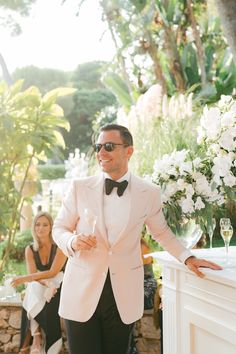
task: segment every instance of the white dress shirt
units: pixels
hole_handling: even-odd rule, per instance
[[[117,194],[117,188],[115,187],[112,191],[110,195],[106,195],[105,190],[105,178],[110,178],[108,174],[104,173],[104,218],[107,231],[108,239],[111,246],[118,236],[126,226],[128,222],[130,213],[131,198],[130,193],[130,183],[129,183],[122,196],[119,197]],[[130,181],[130,173],[129,171],[116,182],[121,182],[125,180]]]

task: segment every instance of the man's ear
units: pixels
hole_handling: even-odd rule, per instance
[[[134,150],[133,146],[128,146],[127,149],[127,153],[128,161],[130,159],[134,151]]]

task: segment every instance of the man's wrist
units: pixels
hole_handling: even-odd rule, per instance
[[[192,255],[188,257],[187,258],[184,262],[185,265],[187,265],[187,264],[190,259],[197,258],[193,255]]]
[[[75,252],[73,248],[72,247],[72,243],[76,236],[74,234],[69,241],[67,243],[67,251],[69,255],[70,256],[74,256],[74,252]]]

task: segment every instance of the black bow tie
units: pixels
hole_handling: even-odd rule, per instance
[[[112,180],[108,178],[106,178],[105,181],[105,190],[107,195],[111,194],[112,191],[114,187],[117,187],[117,193],[119,197],[122,196],[128,184],[128,181],[126,180],[119,182]]]

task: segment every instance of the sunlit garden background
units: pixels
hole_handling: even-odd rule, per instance
[[[134,136],[135,152],[131,162],[131,168],[134,173],[149,179],[161,186],[163,193],[163,207],[169,225],[177,234],[182,223],[190,219],[199,224],[209,246],[208,235],[212,228],[212,219],[216,219],[213,241],[214,247],[223,246],[219,231],[219,218],[228,216],[236,229],[236,100],[236,42],[236,28],[234,20],[236,9],[235,1],[229,1],[232,17],[225,22],[224,1],[161,0],[131,1],[114,0],[110,1],[98,1],[105,22],[116,49],[116,54],[111,62],[96,61],[79,64],[74,71],[67,72],[51,68],[42,69],[34,66],[20,67],[10,74],[1,55],[2,79],[0,86],[0,258],[1,279],[4,273],[20,274],[25,272],[24,247],[31,242],[30,224],[33,216],[39,208],[49,211],[55,217],[63,197],[72,178],[82,177],[99,172],[91,148],[91,143],[101,125],[114,122],[128,126]],[[22,0],[11,6],[0,1],[0,9],[7,19],[8,13],[19,14],[24,12],[30,17],[30,8],[35,1]],[[12,17],[8,24],[9,31],[17,30],[17,24]],[[154,251],[159,248],[146,234],[146,238]],[[78,2],[78,12],[81,6],[86,6],[86,1]],[[235,231],[231,243],[236,245]],[[0,20],[6,26],[2,16]]]

